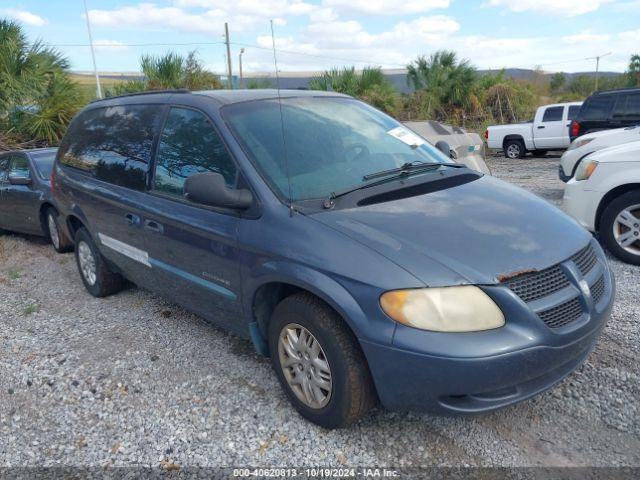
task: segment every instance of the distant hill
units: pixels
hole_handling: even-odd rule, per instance
[[[280,87],[284,89],[296,89],[307,88],[310,79],[322,72],[280,72]],[[407,83],[406,69],[384,69],[384,73],[397,90],[404,93],[410,93],[414,90]],[[140,72],[104,72],[99,74],[105,85],[109,86],[120,82],[142,77]],[[506,77],[518,80],[534,80],[540,74],[534,70],[528,69],[508,68],[504,70]],[[274,72],[265,72],[263,73],[246,73],[244,77],[245,86],[253,80],[263,83],[269,83],[272,87],[276,87]],[[95,85],[95,80],[92,72],[74,72],[73,77],[83,85]],[[587,72],[567,73],[563,72],[569,81],[575,77],[582,76],[594,77],[596,72]],[[600,77],[614,77],[622,74],[616,72],[599,72]],[[479,74],[496,74],[502,70],[479,70]],[[555,72],[544,72],[543,77],[550,79]],[[238,85],[238,79],[234,76],[234,83]]]

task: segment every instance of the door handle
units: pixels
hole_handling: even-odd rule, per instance
[[[539,126],[536,128],[540,129],[544,129],[546,127],[544,126]]]
[[[138,226],[141,224],[141,220],[140,216],[134,214],[128,213],[125,216],[126,219],[128,224],[132,226]]]
[[[163,232],[163,228],[162,224],[152,220],[145,220],[144,225],[145,228],[151,231],[162,234]]]

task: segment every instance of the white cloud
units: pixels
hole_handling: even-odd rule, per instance
[[[123,43],[119,41],[113,40],[94,40],[94,47],[96,52],[100,52],[102,54],[119,54],[127,51],[130,48]]]
[[[356,13],[375,15],[399,15],[420,14],[435,9],[439,9],[448,8],[451,2],[450,0],[323,0],[322,5],[334,8],[339,12]]]
[[[504,7],[514,12],[524,12],[529,11],[551,15],[559,15],[565,17],[571,17],[580,15],[598,10],[601,6],[614,0],[489,0],[483,6],[498,7]]]
[[[23,23],[27,25],[34,26],[42,26],[48,23],[46,19],[36,14],[29,12],[25,10],[9,9],[0,9],[0,14]]]
[[[567,44],[573,45],[576,44],[580,44],[584,45],[589,44],[592,46],[597,43],[602,43],[610,40],[611,36],[608,34],[595,34],[588,32],[584,32],[578,34],[561,37],[561,41]]]

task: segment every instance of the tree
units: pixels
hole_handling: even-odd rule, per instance
[[[192,51],[186,57],[172,51],[160,56],[144,55],[140,58],[140,64],[143,75],[142,80],[133,80],[117,85],[107,92],[107,96],[150,90],[177,89],[185,88],[191,90],[221,89],[223,87],[218,76],[211,72],[206,70],[197,57],[196,51]]]
[[[0,128],[11,135],[14,142],[23,142],[55,144],[60,140],[70,120],[85,101],[78,85],[70,79],[68,70],[69,64],[67,59],[56,50],[45,47],[40,41],[30,44],[19,23],[0,18]]]
[[[311,79],[308,87],[313,90],[335,91],[356,97],[390,114],[396,113],[398,106],[398,96],[393,86],[385,76],[380,67],[366,67],[358,73],[353,66],[340,69],[335,68]]]
[[[557,94],[562,90],[566,83],[566,75],[561,72],[556,72],[552,77],[550,81],[550,90],[552,94]]]
[[[420,56],[407,66],[407,82],[412,85],[418,94],[419,101],[426,106],[425,114],[429,116],[449,117],[464,111],[468,112],[474,110],[478,105],[478,100],[474,90],[477,78],[477,74],[475,69],[468,60],[458,61],[456,53],[452,51],[441,50],[434,53],[430,57]]]
[[[629,86],[640,86],[640,54],[635,54],[631,56],[630,61],[628,72]]]

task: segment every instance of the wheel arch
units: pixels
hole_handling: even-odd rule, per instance
[[[617,198],[622,195],[632,191],[640,191],[640,183],[630,183],[626,184],[620,185],[610,190],[601,200],[596,211],[595,222],[595,230],[598,231],[600,230],[600,225],[603,213],[609,204]]]
[[[510,141],[517,141],[521,142],[526,151],[526,144],[523,136],[518,134],[508,134],[510,135],[506,135],[503,139],[502,145],[503,149],[505,148],[507,143]]]
[[[59,213],[57,209],[52,202],[48,201],[44,201],[40,206],[39,215],[40,222],[42,230],[45,234],[48,230],[46,218],[46,214],[49,209],[53,209],[57,215]]]

